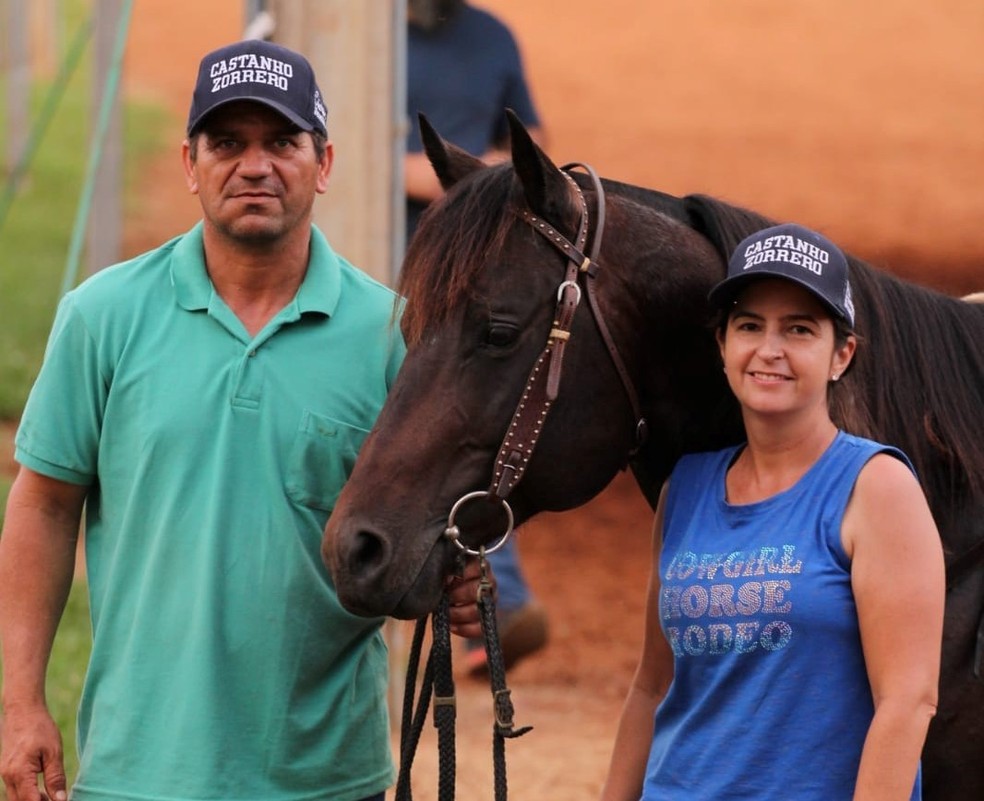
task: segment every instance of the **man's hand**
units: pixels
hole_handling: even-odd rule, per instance
[[[67,783],[64,766],[62,739],[59,730],[47,709],[41,706],[23,709],[7,705],[0,730],[0,771],[9,801],[65,801],[67,797]],[[38,787],[38,774],[43,774],[43,790]]]
[[[482,573],[479,560],[471,559],[466,564],[462,575],[450,578],[448,587],[450,604],[449,617],[451,629],[454,634],[471,639],[476,639],[482,637],[479,608],[477,604],[478,594]],[[491,585],[491,590],[494,600],[496,589],[495,579],[490,565],[486,562],[486,576]]]

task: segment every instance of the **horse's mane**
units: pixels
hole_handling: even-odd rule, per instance
[[[984,402],[984,308],[900,280],[846,253],[849,261],[860,345],[852,369],[832,394],[831,411],[836,423],[845,430],[900,447],[912,459],[934,510],[943,510],[955,497],[984,499],[984,450],[981,446],[981,424]],[[743,238],[775,223],[758,214],[706,196],[694,195],[683,198],[694,227],[708,238],[725,260]]]
[[[407,345],[419,342],[426,323],[441,323],[473,285],[475,275],[492,254],[500,250],[514,216],[509,210],[509,198],[514,189],[513,172],[508,165],[478,170],[461,181],[469,185],[468,191],[450,193],[430,204],[421,217],[418,229],[409,245],[397,286],[398,293],[407,299],[402,319],[402,329]]]

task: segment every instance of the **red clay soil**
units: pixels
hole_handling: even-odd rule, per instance
[[[556,162],[587,161],[604,175],[677,193],[705,192],[774,216],[818,227],[856,254],[897,273],[954,294],[984,289],[984,59],[984,6],[977,0],[953,0],[944,4],[897,0],[888,15],[881,4],[839,0],[655,3],[622,0],[531,3],[526,0],[488,0],[478,3],[503,15],[518,35]],[[581,801],[596,798],[603,780],[620,704],[634,669],[648,566],[650,512],[629,478],[623,474],[596,500],[574,512],[545,516],[524,528],[520,549],[533,589],[550,614],[551,640],[547,648],[510,673],[518,724],[534,724],[534,732],[508,744],[510,797],[517,800],[551,798]],[[170,105],[175,110],[173,153],[142,168],[140,205],[127,222],[127,251],[133,254],[181,231],[197,218],[197,206],[184,189],[178,159],[181,128],[197,60],[204,51],[238,37],[241,0],[143,0],[136,4],[128,56],[127,92]],[[459,682],[458,755],[459,798],[491,798],[491,703],[487,686],[464,679]],[[415,798],[436,798],[433,734],[426,732],[415,777]]]

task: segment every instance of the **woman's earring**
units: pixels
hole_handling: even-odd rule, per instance
[[[835,382],[839,379],[840,375],[837,373],[836,373],[832,375],[831,380]]]

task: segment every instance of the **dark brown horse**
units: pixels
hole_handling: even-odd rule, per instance
[[[582,303],[573,310],[559,384],[531,457],[507,501],[518,523],[541,511],[575,508],[601,491],[627,464],[651,504],[680,454],[727,445],[743,438],[740,417],[721,370],[706,299],[709,288],[724,275],[726,256],[745,235],[774,223],[761,216],[703,196],[678,197],[604,180],[604,236],[598,223],[600,188],[580,172],[558,170],[513,119],[512,164],[489,167],[450,145],[423,124],[427,151],[447,194],[424,217],[406,256],[399,290],[408,301],[401,321],[409,356],[327,524],[323,551],[343,603],[355,613],[415,618],[433,609],[457,549],[445,534],[452,506],[467,493],[491,494],[496,457],[533,365],[551,333],[569,257],[535,226],[545,220],[567,241],[576,241],[583,197],[591,214],[590,233],[601,255],[579,280],[593,282],[598,312]],[[980,678],[984,631],[984,308],[905,283],[851,258],[860,345],[855,365],[837,387],[830,403],[841,428],[901,447],[915,463],[941,532],[949,568],[941,700],[924,755],[926,799],[984,800],[984,682]],[[470,501],[455,512],[461,542],[473,547],[496,540],[506,526],[498,493],[489,501]],[[636,415],[648,421],[648,438],[638,447]]]

